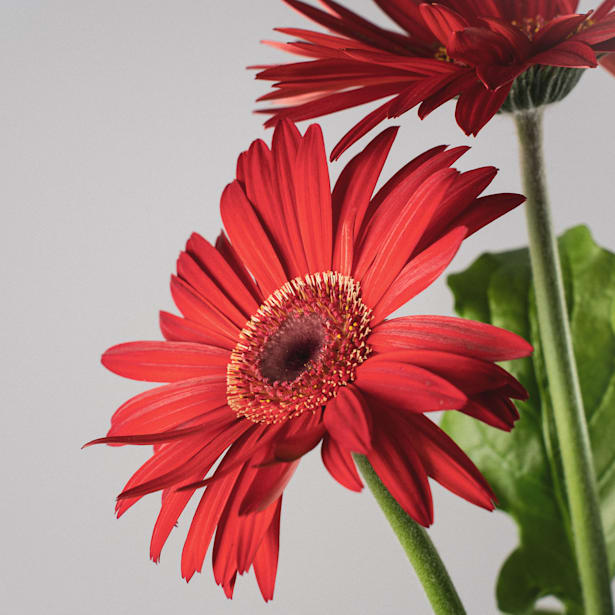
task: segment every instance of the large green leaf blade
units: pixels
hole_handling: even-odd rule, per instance
[[[467,271],[449,277],[449,284],[455,296],[457,312],[462,316],[487,322],[512,330],[532,342],[535,348],[533,357],[505,364],[530,392],[530,400],[518,404],[521,419],[509,435],[458,413],[446,413],[441,425],[468,453],[489,481],[497,494],[500,508],[514,518],[519,527],[520,545],[510,556],[501,570],[497,588],[498,606],[507,613],[526,613],[540,596],[553,595],[563,601],[570,613],[581,612],[581,594],[573,553],[559,452],[554,435],[553,421],[536,321],[528,250],[518,250],[504,253],[483,255]],[[612,571],[615,560],[615,255],[597,246],[586,227],[575,227],[561,237],[559,243],[573,339],[590,432],[601,501],[601,507]]]

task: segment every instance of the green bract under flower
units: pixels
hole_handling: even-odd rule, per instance
[[[500,110],[505,113],[532,110],[542,106],[561,101],[573,90],[580,80],[585,69],[559,67],[551,66],[532,66],[514,80],[510,91]]]

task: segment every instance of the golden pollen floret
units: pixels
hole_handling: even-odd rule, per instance
[[[354,380],[356,369],[371,352],[366,342],[370,330],[371,310],[361,301],[359,284],[349,276],[328,271],[293,279],[270,295],[242,330],[227,367],[227,397],[229,406],[240,416],[259,423],[275,423],[297,416],[307,411],[315,412],[337,393],[338,389]]]

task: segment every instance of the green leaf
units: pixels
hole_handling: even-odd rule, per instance
[[[554,595],[563,602],[569,614],[582,612],[581,592],[573,553],[560,457],[554,433],[553,420],[537,327],[528,250],[524,249],[498,254],[484,254],[464,272],[450,276],[448,282],[455,296],[455,309],[461,316],[486,322],[514,331],[530,341],[535,349],[533,357],[504,364],[530,392],[530,400],[517,404],[521,417],[510,434],[492,428],[459,413],[446,413],[441,425],[470,456],[491,484],[498,498],[500,509],[512,516],[518,525],[520,544],[503,565],[496,589],[499,608],[504,612],[518,614],[531,612],[537,599],[547,595]],[[611,571],[615,573],[615,255],[596,245],[586,227],[580,226],[567,231],[559,240],[559,245],[573,341],[593,451]]]

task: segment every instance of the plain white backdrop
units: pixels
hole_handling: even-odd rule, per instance
[[[157,311],[173,309],[167,285],[178,253],[193,229],[213,241],[220,229],[219,194],[234,175],[236,156],[256,138],[271,139],[253,110],[255,97],[268,91],[244,66],[290,59],[258,43],[277,26],[307,26],[307,22],[278,0],[157,0],[0,0],[0,153],[2,321],[2,394],[0,599],[4,612],[20,615],[88,615],[148,613],[215,614],[429,614],[429,607],[409,565],[369,492],[357,495],[344,490],[326,474],[317,451],[307,456],[286,492],[276,596],[270,605],[263,604],[252,574],[238,579],[234,601],[227,601],[213,580],[209,560],[188,586],[179,576],[179,556],[193,507],[187,511],[169,540],[158,566],[148,561],[149,537],[160,501],[157,494],[144,499],[118,521],[113,513],[115,495],[148,453],[142,448],[79,448],[85,441],[104,434],[112,411],[128,397],[148,387],[107,373],[99,364],[100,353],[115,342],[158,338]],[[546,129],[549,181],[557,229],[587,222],[599,242],[615,250],[614,176],[613,165],[615,79],[602,70],[588,71],[571,97],[547,112]],[[430,531],[471,614],[496,613],[493,588],[500,564],[516,544],[516,527],[504,514],[484,512],[434,486],[436,523]],[[401,118],[402,128],[384,172],[386,178],[416,154],[439,143],[474,145],[457,166],[464,170],[493,163],[502,170],[490,191],[521,191],[512,119],[497,116],[476,139],[466,139],[454,122],[450,103],[421,123],[412,111]],[[520,208],[467,241],[450,270],[461,270],[484,251],[513,248],[525,243],[524,217]],[[452,313],[452,299],[442,279],[405,309],[404,313]],[[364,110],[345,112],[321,121],[329,149]],[[386,24],[371,0],[347,0],[351,7]],[[361,144],[331,168],[333,178]]]

